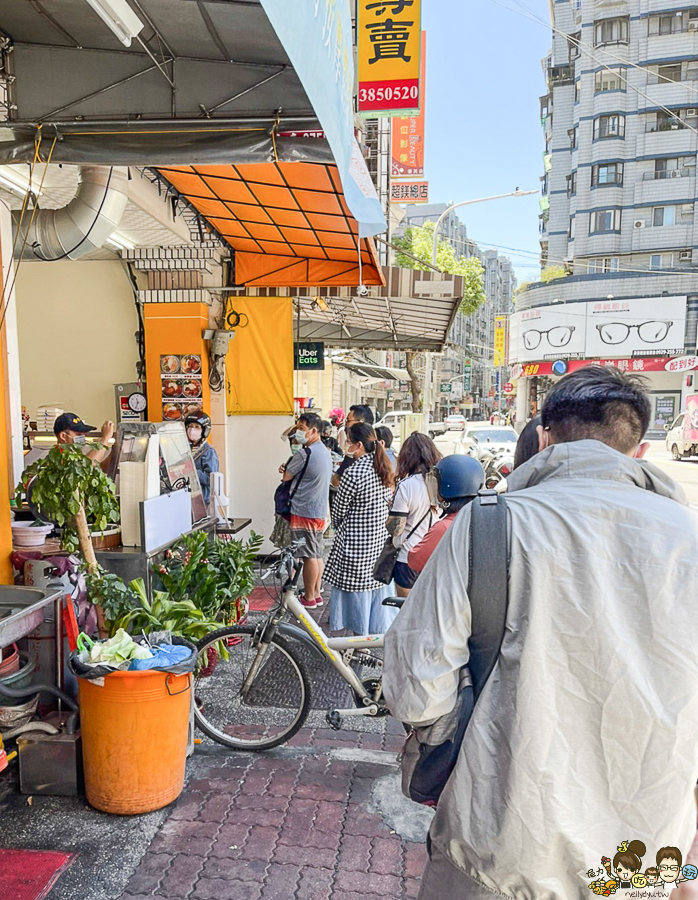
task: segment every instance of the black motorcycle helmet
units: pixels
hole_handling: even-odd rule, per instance
[[[437,484],[439,499],[448,503],[452,501],[475,498],[484,485],[484,471],[480,462],[467,455],[461,454],[454,454],[443,458],[435,465],[434,470]]]
[[[191,425],[199,425],[202,429],[202,441],[206,440],[211,431],[211,420],[209,416],[202,411],[197,411],[186,416],[184,422],[185,430]]]

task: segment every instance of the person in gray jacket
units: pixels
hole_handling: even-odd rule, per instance
[[[510,553],[507,627],[498,661],[476,705],[454,770],[442,794],[430,831],[430,858],[423,875],[420,900],[492,900],[493,896],[523,900],[570,900],[590,896],[588,873],[630,839],[642,840],[651,855],[662,846],[678,847],[685,856],[697,831],[693,789],[698,776],[698,612],[690,586],[698,583],[698,520],[681,489],[659,469],[641,460],[649,445],[641,443],[650,419],[650,403],[638,380],[616,369],[593,366],[566,376],[548,392],[539,429],[540,452],[509,476]],[[462,511],[421,574],[407,602],[387,634],[383,685],[392,714],[414,725],[427,725],[454,708],[460,668],[467,664],[471,614],[466,591],[469,508]]]

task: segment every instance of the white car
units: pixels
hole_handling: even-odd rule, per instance
[[[408,410],[402,410],[400,411],[392,411],[385,414],[381,420],[375,423],[375,427],[384,426],[390,428],[393,434],[395,440],[400,440],[400,423],[403,418],[407,416],[417,415],[422,416],[418,413],[416,414]],[[438,423],[436,422],[429,425],[429,432],[432,437],[444,433],[446,427],[444,423]]]
[[[460,452],[468,453],[478,459],[485,453],[500,453],[513,457],[518,439],[518,434],[512,426],[496,426],[483,423],[476,423],[466,428],[461,439],[462,450]]]
[[[465,428],[466,422],[465,416],[461,414],[453,414],[446,417],[444,421],[447,430],[457,430],[461,431]]]
[[[681,412],[675,419],[672,424],[664,426],[667,432],[666,439],[666,448],[671,454],[674,460],[679,460],[687,457],[698,456],[698,442],[684,439],[684,428],[685,412]],[[692,426],[698,425],[698,423],[691,422]]]

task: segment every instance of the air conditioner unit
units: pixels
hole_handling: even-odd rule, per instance
[[[692,251],[690,250],[680,251],[679,258],[681,262],[688,262],[692,261]]]
[[[689,21],[688,27],[689,31],[698,31],[698,20],[694,19]]]
[[[679,170],[670,170],[670,177],[672,178],[676,178],[681,176],[681,174]]]
[[[686,118],[690,118],[698,116],[698,109],[694,108],[687,108],[685,115]],[[696,30],[698,30],[698,19],[696,22]]]
[[[634,223],[634,228],[636,229],[640,229],[646,227],[646,222],[643,220],[635,220]]]

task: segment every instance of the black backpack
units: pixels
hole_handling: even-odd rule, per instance
[[[472,503],[468,558],[469,567],[468,594],[472,612],[472,633],[469,641],[470,655],[469,664],[461,670],[457,699],[453,710],[431,725],[417,728],[409,735],[401,755],[402,789],[404,795],[415,802],[429,806],[435,806],[455,766],[464,736],[476,703],[495,666],[504,636],[508,603],[508,519],[505,497],[490,490],[482,490]]]

